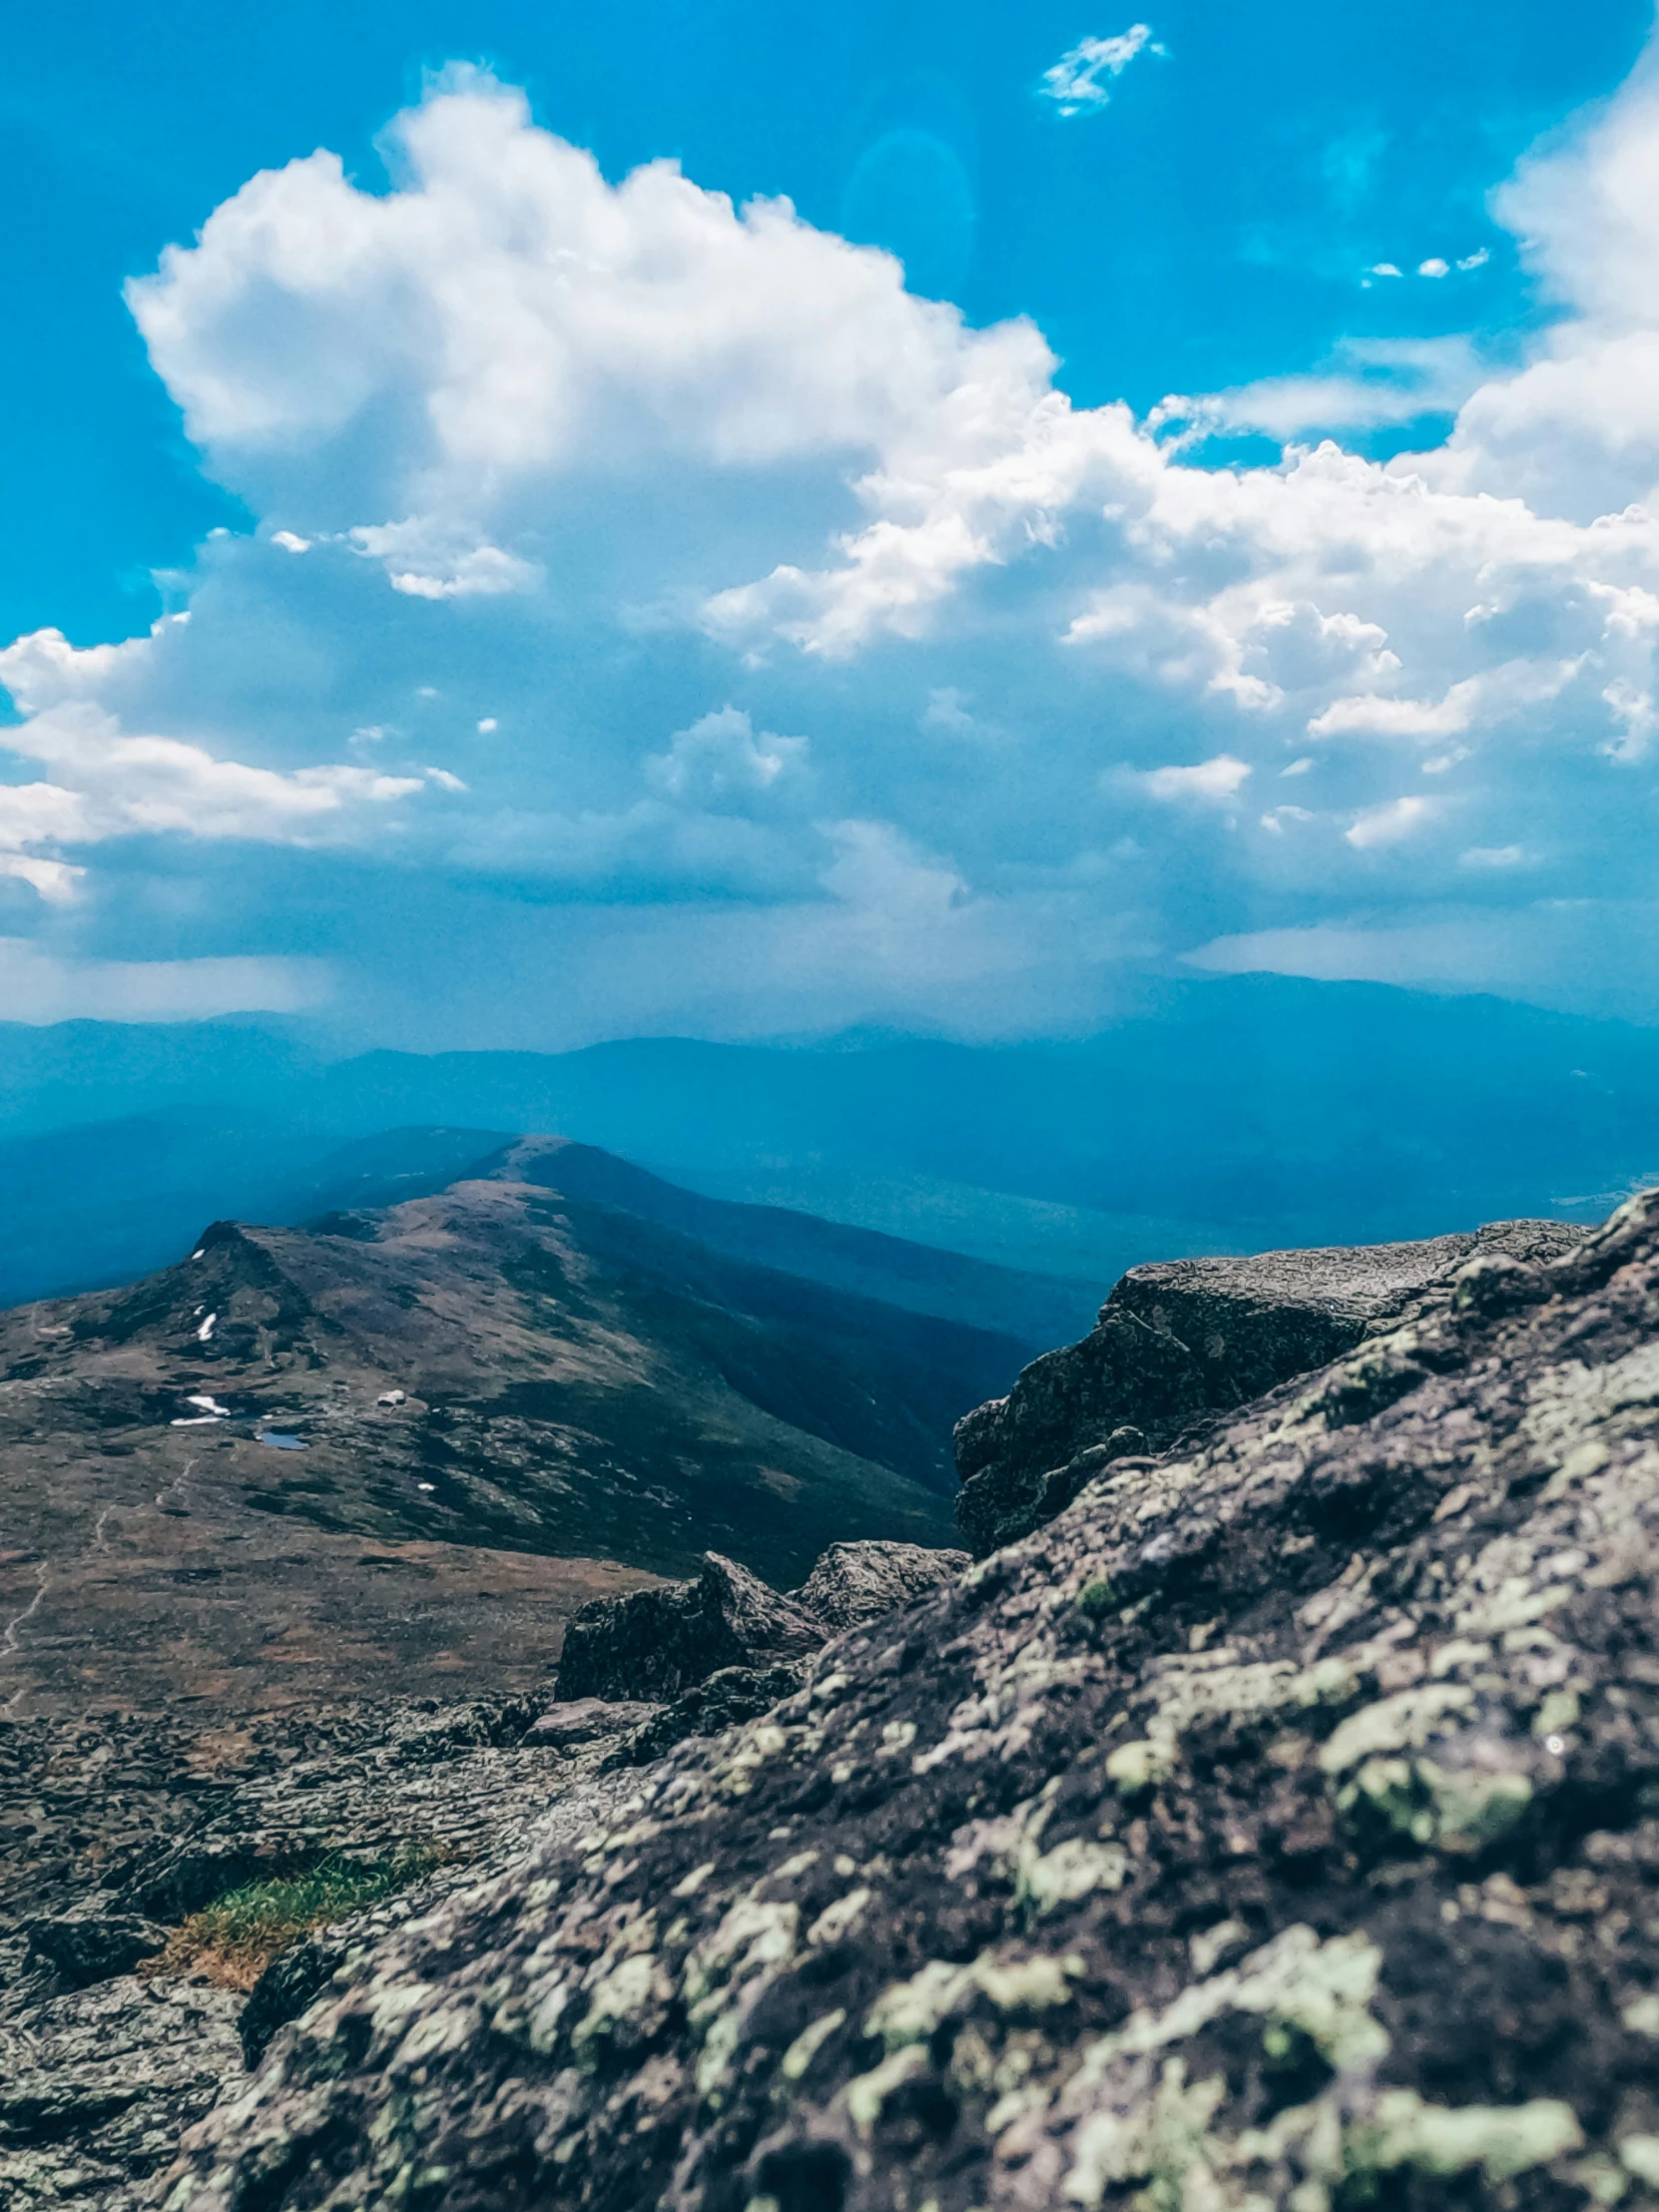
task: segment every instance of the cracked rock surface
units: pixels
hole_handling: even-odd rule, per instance
[[[1551,1260],[1572,1249],[1587,1232],[1555,1221],[1520,1220],[1416,1242],[1147,1264],[1130,1269],[1113,1288],[1089,1337],[1031,1363],[1008,1394],[975,1408],[956,1424],[957,1520],[976,1557],[984,1555],[1050,1521],[1107,1463],[1174,1445],[1185,1433],[1352,1350],[1366,1339],[1445,1306],[1456,1271],[1478,1256],[1525,1266]]]
[[[1431,1304],[1171,1452],[1109,1464],[1052,1524],[894,1617],[853,1628],[808,1662],[806,1685],[763,1718],[622,1778],[625,1792],[565,1831],[345,1963],[319,2002],[276,2035],[259,2076],[191,2128],[167,2188],[171,2212],[579,2207],[596,2212],[1031,2212],[1044,2207],[1259,2208],[1645,2206],[1659,2195],[1659,1198],[1649,1195],[1552,1264],[1477,1250]]]

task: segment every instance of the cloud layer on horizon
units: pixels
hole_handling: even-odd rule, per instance
[[[1085,1021],[1124,960],[1168,957],[1481,983],[1598,1003],[1582,910],[1621,942],[1651,945],[1649,845],[1659,745],[1659,74],[1651,55],[1617,97],[1511,179],[1496,199],[1556,312],[1517,369],[1484,372],[1471,345],[1440,343],[1155,411],[1072,405],[1032,324],[969,328],[951,305],[910,295],[893,259],[806,226],[782,201],[735,208],[659,162],[610,185],[587,154],[533,125],[521,95],[477,76],[450,76],[387,132],[388,193],[365,191],[324,152],[255,178],[129,293],[142,333],[209,471],[248,502],[258,527],[202,547],[187,610],[141,638],[79,650],[43,631],[0,652],[21,724],[0,734],[16,765],[0,792],[0,925],[62,971],[136,950],[171,966],[295,955],[332,961],[342,1017],[374,1033],[544,1042],[645,1027],[783,1031],[874,1018],[995,1031]],[[1306,428],[1410,417],[1423,390],[1459,410],[1444,442],[1380,465]],[[1288,442],[1273,466],[1210,465],[1202,432],[1255,425]],[[429,962],[420,1012],[387,1013],[403,942]]]

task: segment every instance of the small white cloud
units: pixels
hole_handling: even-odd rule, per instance
[[[163,735],[127,732],[116,718],[79,704],[53,707],[8,734],[9,748],[54,770],[59,783],[0,788],[0,846],[95,842],[132,834],[165,833],[298,845],[337,841],[358,806],[383,806],[420,790],[420,780],[334,763],[282,772],[217,757],[198,746]]]
[[[428,783],[447,791],[465,793],[469,787],[452,773],[440,768],[428,767],[422,772]]]
[[[1140,779],[1142,786],[1153,799],[1165,802],[1191,800],[1214,802],[1226,800],[1238,792],[1251,773],[1250,765],[1224,754],[1193,766],[1170,766],[1146,773]]]
[[[1168,449],[1181,449],[1214,434],[1256,429],[1285,441],[1300,441],[1315,430],[1375,428],[1409,423],[1433,413],[1452,414],[1479,385],[1484,371],[1467,338],[1341,340],[1325,367],[1313,372],[1276,376],[1208,395],[1168,395],[1149,413],[1148,424]]]
[[[1063,117],[1098,112],[1109,104],[1111,94],[1102,78],[1115,80],[1143,50],[1163,51],[1152,42],[1150,26],[1139,22],[1123,33],[1107,38],[1087,37],[1044,72],[1038,96],[1055,101]]]
[[[1444,259],[1437,257],[1430,257],[1419,263],[1416,274],[1420,276],[1437,279],[1446,276],[1450,272],[1450,266]]]
[[[1486,266],[1490,259],[1489,249],[1481,248],[1475,252],[1458,260],[1455,266],[1459,272],[1466,273],[1475,271]]]
[[[1304,823],[1317,819],[1311,811],[1294,805],[1283,805],[1263,815],[1260,819],[1261,828],[1275,834],[1283,834],[1286,823]]]
[[[484,717],[476,723],[477,732],[481,735],[490,735],[496,732],[499,726],[497,718],[493,717]]]
[[[311,548],[312,541],[285,529],[281,529],[273,533],[272,542],[289,552],[295,554],[307,553]]]
[[[1578,661],[1549,662],[1517,659],[1452,684],[1438,701],[1371,694],[1341,696],[1307,725],[1310,737],[1349,735],[1429,739],[1460,736],[1478,721],[1494,723],[1556,699],[1578,668]],[[1442,764],[1449,767],[1466,754],[1452,750]]]
[[[497,596],[531,590],[540,580],[540,569],[492,544],[469,539],[450,525],[417,515],[395,524],[353,526],[347,536],[361,555],[381,561],[393,590],[408,596],[436,601],[477,596]]]
[[[1480,869],[1502,869],[1522,864],[1528,855],[1519,843],[1493,847],[1479,846],[1467,848],[1459,857],[1459,866]]]
[[[1283,778],[1299,777],[1312,771],[1317,764],[1313,756],[1305,756],[1289,764],[1281,773]]]
[[[1399,267],[1389,262],[1382,262],[1371,267],[1367,274],[1374,277],[1396,278],[1401,277],[1402,272]]]
[[[1357,849],[1364,850],[1389,846],[1408,837],[1431,814],[1431,802],[1420,797],[1406,796],[1361,813],[1345,832],[1346,841]]]
[[[804,774],[809,740],[754,731],[749,714],[728,705],[674,735],[668,753],[649,757],[644,765],[647,783],[663,797],[717,811],[770,795]]]
[[[1659,730],[1659,712],[1652,692],[1621,678],[1606,687],[1600,695],[1621,728],[1621,734],[1600,748],[1606,757],[1620,763],[1635,763],[1646,755],[1655,732]]]
[[[929,689],[927,706],[920,718],[920,727],[924,730],[935,730],[957,735],[969,735],[978,728],[973,717],[967,710],[967,695],[952,685]]]
[[[84,868],[57,860],[13,852],[0,852],[0,877],[20,880],[28,884],[44,902],[51,904],[68,904],[73,902],[80,882],[86,872]]]

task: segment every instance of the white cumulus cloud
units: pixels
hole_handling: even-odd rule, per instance
[[[257,528],[203,546],[184,619],[137,639],[79,649],[46,629],[0,655],[22,723],[0,734],[0,902],[99,900],[103,844],[166,836],[174,872],[225,839],[288,855],[338,843],[394,861],[428,906],[463,880],[469,927],[502,929],[509,898],[590,900],[660,959],[653,990],[698,992],[688,911],[739,899],[757,972],[778,978],[827,912],[884,995],[960,989],[970,942],[986,976],[1043,973],[1046,1005],[1089,990],[1090,946],[1181,949],[1198,866],[1213,939],[1308,943],[1360,882],[1403,959],[1420,908],[1527,877],[1529,959],[1543,960],[1553,894],[1646,895],[1637,790],[1652,748],[1659,679],[1659,95],[1648,63],[1618,95],[1531,159],[1495,203],[1555,307],[1500,370],[1460,339],[1348,347],[1306,375],[1134,410],[1072,403],[1041,333],[1022,318],[973,329],[952,306],[910,295],[894,259],[812,228],[781,200],[737,206],[659,162],[609,184],[590,155],[534,125],[522,96],[473,75],[441,82],[388,133],[392,189],[368,191],[323,153],[253,178],[130,293],[151,356],[215,476],[249,502]],[[1201,863],[1192,811],[1312,770],[1320,811],[1253,805]],[[1139,25],[1055,64],[1084,106],[1152,42]],[[1334,433],[1454,413],[1450,434],[1380,464]],[[1265,429],[1285,450],[1263,466],[1209,465],[1205,432]],[[293,896],[276,858],[199,902]],[[339,927],[342,954],[368,937],[369,892]],[[910,963],[899,916],[932,915]],[[816,1018],[778,983],[781,1026]],[[1529,866],[1457,859],[1517,847]]]
[[[1225,800],[1235,795],[1252,773],[1250,765],[1231,756],[1221,755],[1202,763],[1190,766],[1167,766],[1145,774],[1140,780],[1150,796],[1161,801],[1193,799],[1212,802]]]
[[[1110,102],[1110,85],[1143,50],[1162,51],[1153,43],[1150,26],[1139,22],[1122,33],[1107,37],[1087,37],[1043,72],[1040,95],[1055,102],[1062,117],[1098,112]]]

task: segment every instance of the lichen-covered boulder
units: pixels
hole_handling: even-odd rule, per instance
[[[972,1563],[965,1552],[888,1541],[870,1540],[832,1544],[821,1556],[805,1584],[792,1594],[794,1602],[831,1633],[838,1633],[860,1622],[877,1617],[957,1578]]]
[[[1106,1463],[1167,1447],[1195,1423],[1245,1402],[1350,1351],[1368,1336],[1446,1302],[1453,1273],[1478,1256],[1523,1267],[1558,1257],[1581,1241],[1583,1228],[1550,1221],[1513,1221],[1414,1243],[1268,1253],[1249,1257],[1148,1264],[1131,1269],[1113,1289],[1089,1338],[1031,1363],[1007,1396],[975,1408],[956,1425],[954,1440],[961,1489],[956,1516],[975,1556],[982,1556],[1053,1518]]]
[[[765,1717],[626,1778],[627,1799],[570,1801],[560,1837],[360,1954],[273,2044],[259,2077],[189,2132],[166,2199],[173,2212],[579,2207],[599,2212],[1056,2212],[1457,2207],[1492,2212],[1651,2204],[1659,2184],[1659,1198],[1650,1195],[1550,1266],[1480,1254],[1451,1277],[1443,1303],[1214,1427],[1192,1450],[1110,1464],[1052,1525],[894,1618],[852,1630],[808,1663],[806,1685]]]

